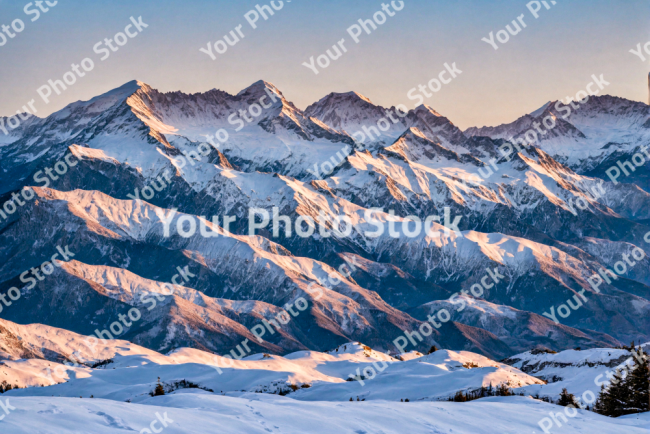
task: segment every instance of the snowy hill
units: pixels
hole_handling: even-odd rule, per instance
[[[3,432],[14,434],[41,432],[76,433],[79,426],[93,433],[113,433],[117,430],[138,431],[152,426],[170,433],[203,433],[217,427],[222,433],[303,433],[307,431],[315,433],[363,433],[380,432],[388,434],[408,432],[412,433],[451,432],[473,434],[477,432],[493,433],[512,432],[539,432],[538,421],[547,416],[550,411],[561,411],[560,407],[522,397],[493,398],[465,403],[409,403],[365,402],[341,403],[296,401],[285,397],[254,394],[243,394],[238,397],[227,397],[201,393],[181,393],[150,399],[146,402],[135,404],[95,399],[37,397],[29,398],[11,398],[10,403],[17,408],[12,411],[12,417],[3,422]],[[567,432],[578,432],[585,430],[607,434],[618,434],[623,429],[628,434],[647,433],[647,420],[635,415],[615,420],[579,409],[579,414],[561,427]],[[165,416],[167,426],[162,425]]]
[[[22,339],[23,346],[32,347],[42,343],[42,349],[54,353],[54,349],[67,356],[50,361],[38,354],[13,361],[5,362],[0,369],[0,376],[12,384],[28,388],[6,392],[11,396],[39,396],[56,395],[72,397],[80,394],[123,401],[141,402],[152,391],[158,377],[167,385],[183,380],[195,383],[206,389],[227,393],[246,391],[250,392],[291,394],[294,399],[343,401],[358,395],[365,399],[395,400],[408,397],[412,400],[440,400],[452,396],[459,390],[475,390],[482,386],[506,384],[518,387],[542,382],[516,369],[473,353],[443,350],[404,362],[359,343],[346,343],[326,353],[302,351],[280,356],[263,353],[250,355],[238,360],[232,360],[196,349],[182,348],[163,355],[123,341],[103,341],[40,325],[21,326],[5,321],[6,330],[29,330]],[[13,340],[4,335],[0,343],[5,347]],[[33,387],[40,384],[49,385],[55,383],[61,384],[45,388]],[[396,378],[408,378],[408,381],[396,381]]]
[[[597,397],[602,383],[606,385],[609,380],[608,374],[613,374],[617,369],[621,369],[625,366],[633,366],[635,362],[633,356],[629,350],[607,348],[595,349],[583,350],[566,350],[556,354],[539,351],[527,352],[513,356],[503,361],[535,377],[545,380],[548,384],[522,387],[519,391],[523,391],[528,394],[544,396],[557,400],[561,391],[565,388],[577,397],[582,396],[585,392],[590,391]],[[649,342],[643,345],[646,353],[650,346]]]
[[[73,351],[76,356],[90,360],[97,356],[111,358],[92,367],[76,363],[63,365],[41,359],[23,359],[0,364],[0,375],[25,388],[4,392],[2,400],[11,406],[11,417],[3,422],[3,432],[17,433],[41,430],[40,424],[48,424],[46,429],[66,432],[81,423],[94,433],[118,429],[140,429],[165,414],[169,432],[193,432],[207,424],[222,424],[224,432],[231,430],[281,429],[286,423],[288,430],[303,426],[293,413],[329,415],[318,427],[326,432],[346,420],[346,411],[353,411],[366,430],[381,419],[381,414],[396,411],[395,405],[403,406],[399,427],[387,421],[382,424],[382,432],[401,432],[407,425],[415,432],[428,432],[432,429],[445,429],[453,420],[454,432],[476,432],[477,424],[493,423],[486,432],[500,432],[500,428],[534,430],[549,411],[561,411],[559,407],[525,396],[493,397],[465,403],[442,402],[457,392],[505,384],[526,395],[551,386],[515,368],[473,353],[442,350],[401,361],[357,342],[344,344],[326,353],[303,351],[282,356],[255,354],[240,360],[230,360],[195,349],[182,348],[165,355],[146,350],[124,341],[94,342],[83,336],[41,325],[20,326],[4,321],[3,330],[22,331],[25,346],[42,345],[62,352]],[[577,415],[569,418],[566,428],[599,424],[599,432],[617,432],[623,427],[629,432],[641,432],[646,421],[641,415],[612,420],[580,409]],[[619,356],[620,350],[589,350],[579,357],[567,353],[558,355],[555,366],[612,364],[610,358]],[[533,370],[538,375],[549,357],[523,354],[509,361],[526,367],[533,362]],[[159,377],[166,391],[165,396],[150,397]],[[460,425],[454,413],[463,411],[464,416]],[[340,432],[354,428],[348,420]],[[410,416],[410,411],[425,412],[417,417]],[[252,417],[240,418],[247,411],[253,411]],[[10,341],[4,331],[2,345]],[[285,415],[293,414],[290,421]]]

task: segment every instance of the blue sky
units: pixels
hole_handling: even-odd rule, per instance
[[[331,92],[358,91],[379,105],[415,104],[407,98],[408,90],[437,76],[446,63],[455,63],[463,73],[424,102],[464,129],[470,126],[497,125],[534,110],[549,100],[574,95],[591,81],[591,74],[603,75],[610,84],[605,93],[646,102],[649,65],[628,51],[650,40],[650,2],[639,0],[559,0],[547,11],[543,6],[536,20],[526,7],[527,1],[501,0],[477,0],[445,1],[405,0],[405,6],[370,35],[364,34],[356,45],[345,30],[361,18],[368,19],[381,8],[382,1],[329,1],[285,0],[283,8],[267,21],[259,20],[257,29],[252,29],[243,15],[264,1],[204,1],[62,0],[34,22],[22,11],[28,1],[0,0],[0,24],[9,24],[18,17],[25,22],[25,30],[0,48],[0,115],[10,115],[33,98],[41,117],[79,99],[85,100],[137,78],[162,91],[200,92],[215,88],[234,93],[262,78],[274,84],[301,109]],[[87,56],[95,62],[95,68],[46,105],[35,91],[50,79],[61,79],[72,63],[78,63]],[[150,26],[103,62],[93,50],[94,44],[123,30],[132,16],[139,17]],[[344,37],[349,51],[317,75],[301,64],[312,56],[316,57]],[[241,23],[245,38],[214,61],[198,49],[221,38]],[[480,39],[500,30],[522,13],[527,27],[496,50]]]

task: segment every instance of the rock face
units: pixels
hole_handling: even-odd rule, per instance
[[[427,330],[428,318],[443,309],[450,313],[446,323],[409,343],[407,350],[426,351],[432,346],[472,351],[499,358],[541,346],[557,350],[578,346],[589,348],[650,339],[650,282],[648,272],[650,205],[647,164],[616,184],[607,175],[607,162],[631,158],[647,141],[648,108],[643,104],[607,96],[593,97],[566,120],[553,102],[509,125],[460,131],[450,120],[425,105],[405,113],[378,106],[356,92],[328,95],[301,112],[272,84],[260,80],[234,96],[215,89],[202,94],[163,93],[137,80],[86,102],[77,102],[44,119],[33,117],[0,141],[0,193],[3,204],[24,187],[31,187],[35,195],[0,213],[0,294],[17,287],[22,296],[0,311],[0,317],[22,324],[37,322],[89,335],[119,322],[119,337],[161,352],[187,345],[220,354],[237,353],[245,340],[252,350],[282,354],[299,350],[325,350],[350,341],[361,341],[381,350],[395,350],[393,341],[408,332]],[[273,208],[293,221],[330,222],[303,238],[271,223],[250,235],[251,208],[273,213]],[[536,120],[553,115],[558,125],[539,142],[505,158],[500,151],[506,139],[521,137]],[[58,251],[66,245],[75,256],[33,286],[24,277]],[[589,280],[603,268],[611,269],[633,252],[644,257],[595,289]],[[550,318],[567,299],[583,300],[567,317]],[[170,295],[165,286],[186,267],[186,277]],[[330,230],[336,218],[349,220],[349,234]],[[120,324],[119,314],[140,310],[141,319]],[[378,136],[361,142],[355,132],[377,128]],[[252,332],[281,318],[286,320],[267,328],[262,340]],[[431,216],[425,229],[413,235],[410,229]],[[192,222],[198,227],[193,236],[178,232]],[[387,227],[381,235],[373,236],[378,221]],[[307,305],[304,311],[294,311],[301,298]],[[227,228],[223,216],[234,216]]]

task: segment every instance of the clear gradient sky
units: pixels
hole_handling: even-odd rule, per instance
[[[0,48],[0,115],[10,115],[31,99],[35,99],[39,117],[47,115],[74,101],[88,99],[137,78],[162,91],[200,92],[215,88],[235,93],[261,78],[274,84],[301,109],[331,92],[357,91],[380,105],[415,104],[406,97],[408,90],[438,75],[445,62],[455,62],[462,74],[425,102],[463,129],[472,126],[494,125],[511,121],[551,100],[573,95],[591,81],[591,74],[603,75],[611,84],[604,90],[609,94],[647,102],[647,77],[650,65],[628,51],[650,40],[650,0],[559,0],[549,11],[542,7],[538,20],[526,9],[527,0],[405,0],[405,8],[369,35],[363,34],[359,43],[355,45],[345,30],[360,18],[370,18],[381,6],[382,0],[292,0],[267,21],[260,20],[254,31],[243,15],[263,1],[189,0],[92,0],[63,0],[34,22],[22,10],[29,0],[0,0],[0,24],[9,24],[18,17],[25,22],[25,30]],[[49,79],[60,79],[73,62],[78,63],[87,56],[95,62],[96,68],[46,105],[35,91]],[[94,44],[123,30],[131,16],[139,17],[150,26],[103,62],[93,50]],[[319,55],[344,37],[349,51],[317,76],[301,63]],[[246,37],[215,60],[198,50],[215,41],[241,23]],[[497,32],[522,13],[527,27],[496,51],[481,39],[492,31]]]

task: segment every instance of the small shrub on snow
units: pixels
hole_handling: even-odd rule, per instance
[[[185,389],[199,389],[214,393],[212,389],[200,386],[200,385],[184,379],[183,380],[175,381],[168,383],[161,383],[158,377],[158,383],[154,391],[149,393],[150,396],[161,396],[172,392],[176,390]]]
[[[558,400],[557,404],[565,407],[570,406],[577,408],[579,407],[579,405],[576,401],[574,395],[569,393],[568,392],[566,388],[563,388],[563,389],[560,395],[560,399]]]

